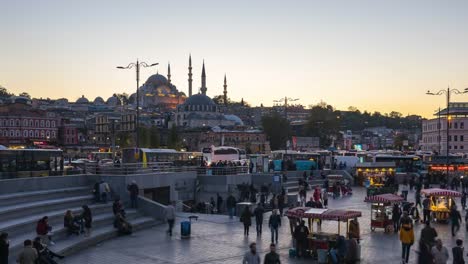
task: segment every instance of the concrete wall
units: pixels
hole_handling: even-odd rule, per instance
[[[209,202],[212,196],[216,202],[217,193],[222,196],[224,201],[225,201],[231,191],[237,198],[237,185],[244,183],[250,184],[251,182],[252,176],[248,174],[243,174],[241,175],[226,175],[204,176],[198,176],[198,180],[200,184],[200,192],[196,193],[196,198],[197,202],[203,201],[204,202]]]
[[[71,175],[67,176],[58,176],[40,177],[24,178],[1,180],[0,183],[0,194],[7,194],[21,192],[37,191],[46,190],[65,188],[74,187],[87,186],[91,187],[99,178],[99,176],[93,175]]]
[[[148,216],[152,217],[159,220],[165,221],[165,210],[166,206],[146,198],[141,196],[139,196],[138,205],[138,209],[143,213]]]

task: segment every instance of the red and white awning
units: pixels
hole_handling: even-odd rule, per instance
[[[394,194],[388,193],[387,194],[383,194],[371,196],[366,197],[364,201],[366,202],[377,203],[395,203],[403,201],[405,199],[402,197]]]
[[[436,188],[432,188],[430,189],[425,189],[421,190],[421,193],[428,196],[440,196],[457,197],[461,197],[462,195],[462,193],[456,191],[444,189]]]
[[[308,207],[298,207],[287,211],[285,215],[289,217],[300,218],[304,218],[319,219],[326,220],[345,221],[352,218],[361,217],[362,213],[359,211],[344,210],[336,209],[328,209],[324,211],[316,212],[312,210]]]

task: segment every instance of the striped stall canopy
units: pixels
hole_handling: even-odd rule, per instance
[[[461,197],[462,195],[462,193],[456,191],[445,189],[436,188],[432,188],[430,189],[425,189],[421,190],[421,193],[428,196],[442,196],[457,197]]]
[[[395,203],[403,201],[405,199],[402,197],[394,194],[388,193],[387,194],[383,194],[371,196],[366,197],[364,201],[366,202],[377,203]]]
[[[298,207],[287,211],[285,216],[296,218],[306,218],[317,219],[328,220],[343,221],[354,218],[363,216],[361,215],[363,214],[359,211],[344,210],[336,209],[328,209],[323,212],[309,212],[313,208],[305,207]]]

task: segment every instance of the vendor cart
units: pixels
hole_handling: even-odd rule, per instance
[[[308,238],[309,242],[308,250],[312,253],[310,254],[318,257],[319,263],[326,263],[321,256],[326,255],[329,250],[335,246],[341,234],[341,222],[346,222],[346,229],[343,235],[346,236],[348,231],[349,224],[349,220],[363,216],[360,211],[343,210],[333,209],[323,209],[303,207],[290,209],[286,214],[291,219],[298,219],[296,220],[308,219],[310,233]],[[317,219],[323,221],[338,221],[338,233],[319,232],[321,231],[314,232],[313,228],[312,221]]]
[[[376,228],[383,228],[386,233],[393,233],[394,229],[393,226],[392,215],[392,210],[393,204],[401,202],[405,199],[400,196],[393,194],[387,193],[389,194],[383,194],[371,196],[366,197],[364,201],[370,203],[371,203],[371,231],[375,231]]]
[[[436,188],[432,188],[430,189],[425,189],[421,190],[421,194],[422,194],[429,198],[431,202],[430,207],[432,218],[439,222],[443,222],[447,223],[449,219],[451,210],[453,206],[456,206],[453,197],[461,197],[462,195],[461,193],[456,191],[444,189]]]

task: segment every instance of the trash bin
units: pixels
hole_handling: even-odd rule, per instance
[[[329,263],[328,262],[328,251],[324,249],[318,249],[317,251],[318,263],[323,264]]]
[[[190,238],[191,232],[191,222],[189,221],[182,221],[181,224],[181,238]]]

